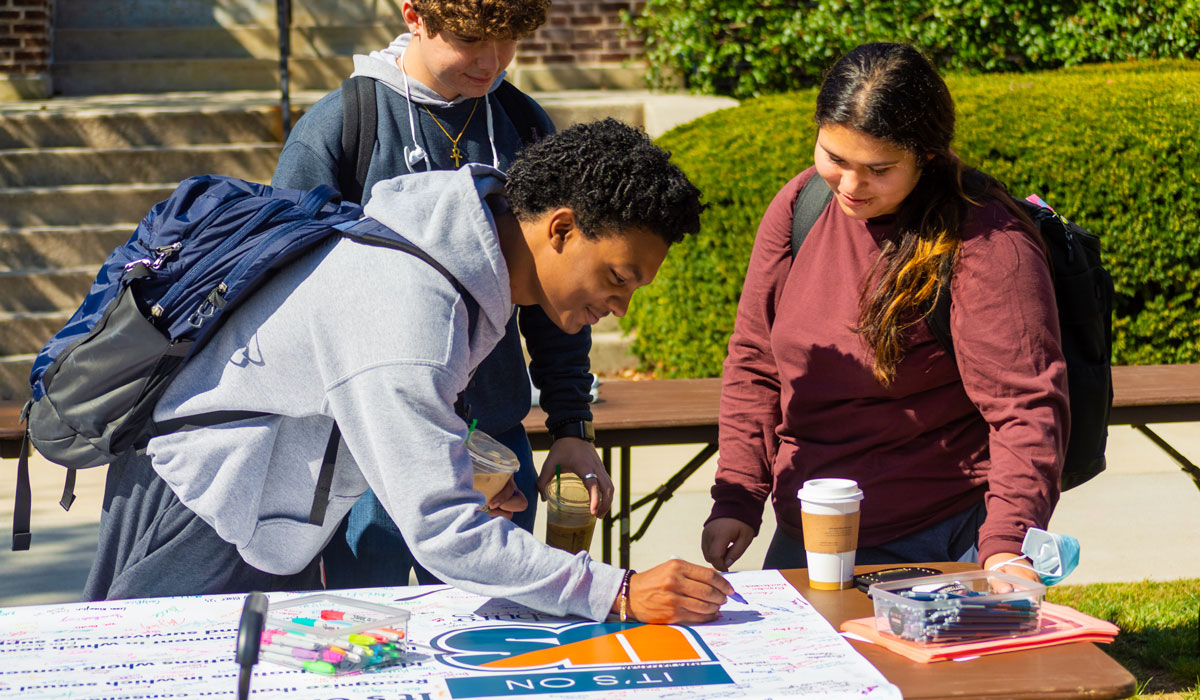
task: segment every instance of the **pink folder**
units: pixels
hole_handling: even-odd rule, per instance
[[[1033,635],[954,644],[921,644],[877,633],[874,617],[846,620],[840,627],[841,631],[853,633],[919,663],[925,663],[1078,642],[1110,643],[1119,632],[1118,627],[1110,622],[1089,616],[1069,607],[1043,602],[1041,608],[1041,625],[1038,633]]]

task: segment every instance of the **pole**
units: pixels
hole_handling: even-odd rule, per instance
[[[289,135],[291,127],[288,60],[290,52],[291,0],[276,0],[279,43],[279,53],[281,128],[282,137],[285,143]]]

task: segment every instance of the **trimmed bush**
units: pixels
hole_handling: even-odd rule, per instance
[[[971,72],[1043,70],[1099,61],[1120,61],[1135,58],[1196,58],[1200,51],[1200,0],[900,0],[885,3],[868,0],[813,0],[801,4],[790,0],[648,0],[640,15],[625,17],[630,28],[645,42],[650,85],[661,88],[681,76],[686,86],[701,93],[730,95],[740,98],[799,89],[816,84],[823,68],[857,44],[873,41],[903,41],[921,47],[941,69]]]
[[[1159,61],[1085,67],[1045,73],[948,77],[960,117],[954,149],[968,162],[1001,179],[1018,197],[1037,192],[1062,214],[1103,238],[1106,265],[1112,274],[1117,294],[1114,313],[1114,363],[1123,364],[1200,362],[1200,150],[1196,145],[1200,138],[1200,61]],[[758,222],[773,196],[789,179],[812,164],[816,130],[813,120],[814,90],[755,99],[680,126],[658,139],[702,191],[710,207],[702,216],[702,232],[673,247],[654,284],[638,292],[622,326],[638,333],[632,349],[645,368],[667,377],[719,376]]]

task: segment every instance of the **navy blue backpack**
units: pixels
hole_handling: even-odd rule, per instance
[[[169,198],[152,207],[129,240],[110,254],[80,308],[37,356],[31,374],[32,399],[21,414],[28,424],[19,460],[12,549],[28,549],[30,502],[27,449],[30,443],[46,458],[68,469],[61,505],[68,509],[74,499],[75,470],[107,464],[123,452],[143,446],[150,436],[201,425],[210,425],[261,415],[253,412],[225,412],[201,416],[179,425],[155,425],[150,418],[157,401],[184,365],[213,335],[230,312],[275,272],[332,235],[344,235],[366,243],[399,249],[420,258],[440,272],[472,306],[474,300],[443,266],[381,223],[363,218],[359,205],[341,202],[335,189],[322,185],[310,191],[277,189],[228,177],[208,175],[185,179]],[[309,522],[322,523],[340,434],[335,424],[320,476]]]

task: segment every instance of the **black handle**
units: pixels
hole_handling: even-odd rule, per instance
[[[236,660],[240,667],[238,700],[247,700],[249,696],[249,685],[252,667],[258,661],[261,639],[264,629],[268,603],[266,595],[260,592],[250,592],[244,603],[237,639]]]

